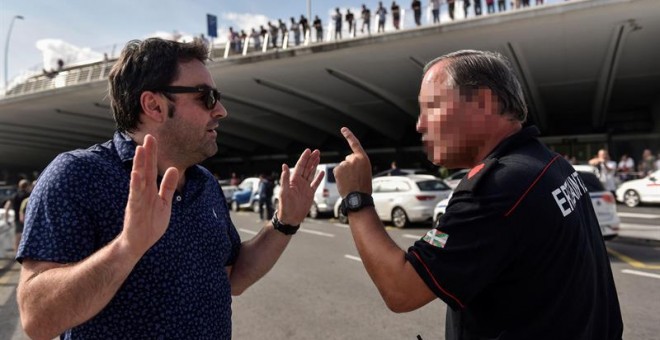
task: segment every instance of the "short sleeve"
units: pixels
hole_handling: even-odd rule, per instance
[[[506,208],[511,206],[512,198],[506,193],[493,192],[475,197],[472,192],[465,191],[454,194],[437,228],[432,229],[409,249],[406,258],[414,267],[420,276],[434,293],[454,309],[463,309],[477,295],[494,281],[500,272],[506,268],[512,259],[512,249],[515,245],[516,231],[504,217]]]
[[[90,175],[93,171],[88,162],[70,154],[60,154],[42,173],[32,193],[27,207],[24,231],[16,259],[20,262],[26,258],[41,261],[49,261],[63,263],[78,262],[94,252],[94,221],[91,213],[94,202],[84,193],[88,192],[86,186],[93,182]]]

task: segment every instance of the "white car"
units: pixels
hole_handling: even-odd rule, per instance
[[[316,219],[322,214],[331,214],[335,205],[340,199],[333,171],[337,163],[330,163],[326,164],[319,164],[313,177],[317,176],[320,171],[324,171],[325,174],[314,195],[314,200],[310,208],[308,215],[311,218]],[[277,185],[274,190],[273,199],[273,207],[277,209],[279,202],[279,196],[281,189],[280,185]],[[290,169],[292,173],[294,169]]]
[[[455,189],[463,178],[468,173],[470,169],[462,169],[453,173],[444,179],[445,182],[450,188]]]
[[[616,203],[611,192],[606,191],[598,178],[595,174],[598,171],[593,167],[589,165],[573,165],[589,192],[590,196],[600,227],[604,239],[612,239],[618,235],[620,220],[617,214]],[[440,218],[445,212],[451,198],[451,193],[448,198],[439,202],[436,206],[433,213],[434,219],[434,226],[437,226]]]
[[[616,197],[618,201],[622,202],[628,206],[633,207],[637,206],[641,203],[660,203],[660,170],[658,170],[645,177],[640,179],[623,182],[616,191]]]
[[[433,214],[433,226],[437,228],[439,221],[440,217],[444,214],[448,205],[449,201],[452,197],[453,191],[452,191],[447,198],[444,199],[438,202],[434,209]]]
[[[395,227],[403,228],[412,222],[419,222],[430,221],[433,216],[433,209],[437,202],[445,198],[451,193],[451,189],[441,180],[431,175],[410,175],[408,176],[389,176],[374,178],[372,184],[374,205],[379,218],[383,221],[391,221]],[[341,214],[339,207],[342,202],[336,202],[335,207],[335,216],[343,223],[347,222],[346,217]]]

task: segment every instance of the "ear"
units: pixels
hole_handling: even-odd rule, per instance
[[[167,114],[167,101],[162,94],[154,92],[148,91],[144,91],[140,96],[140,102],[142,110],[146,117],[157,122],[163,122]]]

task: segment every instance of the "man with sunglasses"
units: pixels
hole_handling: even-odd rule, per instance
[[[239,295],[272,268],[309,210],[315,190],[324,174],[314,175],[320,156],[319,151],[304,150],[292,172],[286,164],[282,165],[280,205],[274,217],[252,240],[242,242],[229,216],[221,189],[209,171],[197,164],[214,155],[218,150],[216,140],[219,121],[227,115],[212,77],[205,64],[208,53],[206,46],[198,43],[180,43],[153,38],[128,43],[109,75],[111,106],[118,130],[110,142],[61,154],[44,171],[31,199],[27,214],[25,235],[16,257],[22,266],[17,296],[23,328],[30,337],[49,339],[61,334],[64,339],[112,338],[188,338],[231,339],[231,295]]]

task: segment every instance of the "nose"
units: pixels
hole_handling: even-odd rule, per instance
[[[417,121],[416,126],[416,128],[417,132],[422,133],[426,131],[426,123],[423,114],[420,114]]]
[[[228,113],[226,109],[219,100],[216,104],[216,105],[212,111],[212,115],[215,119],[216,117],[219,119],[226,118],[228,115]]]

